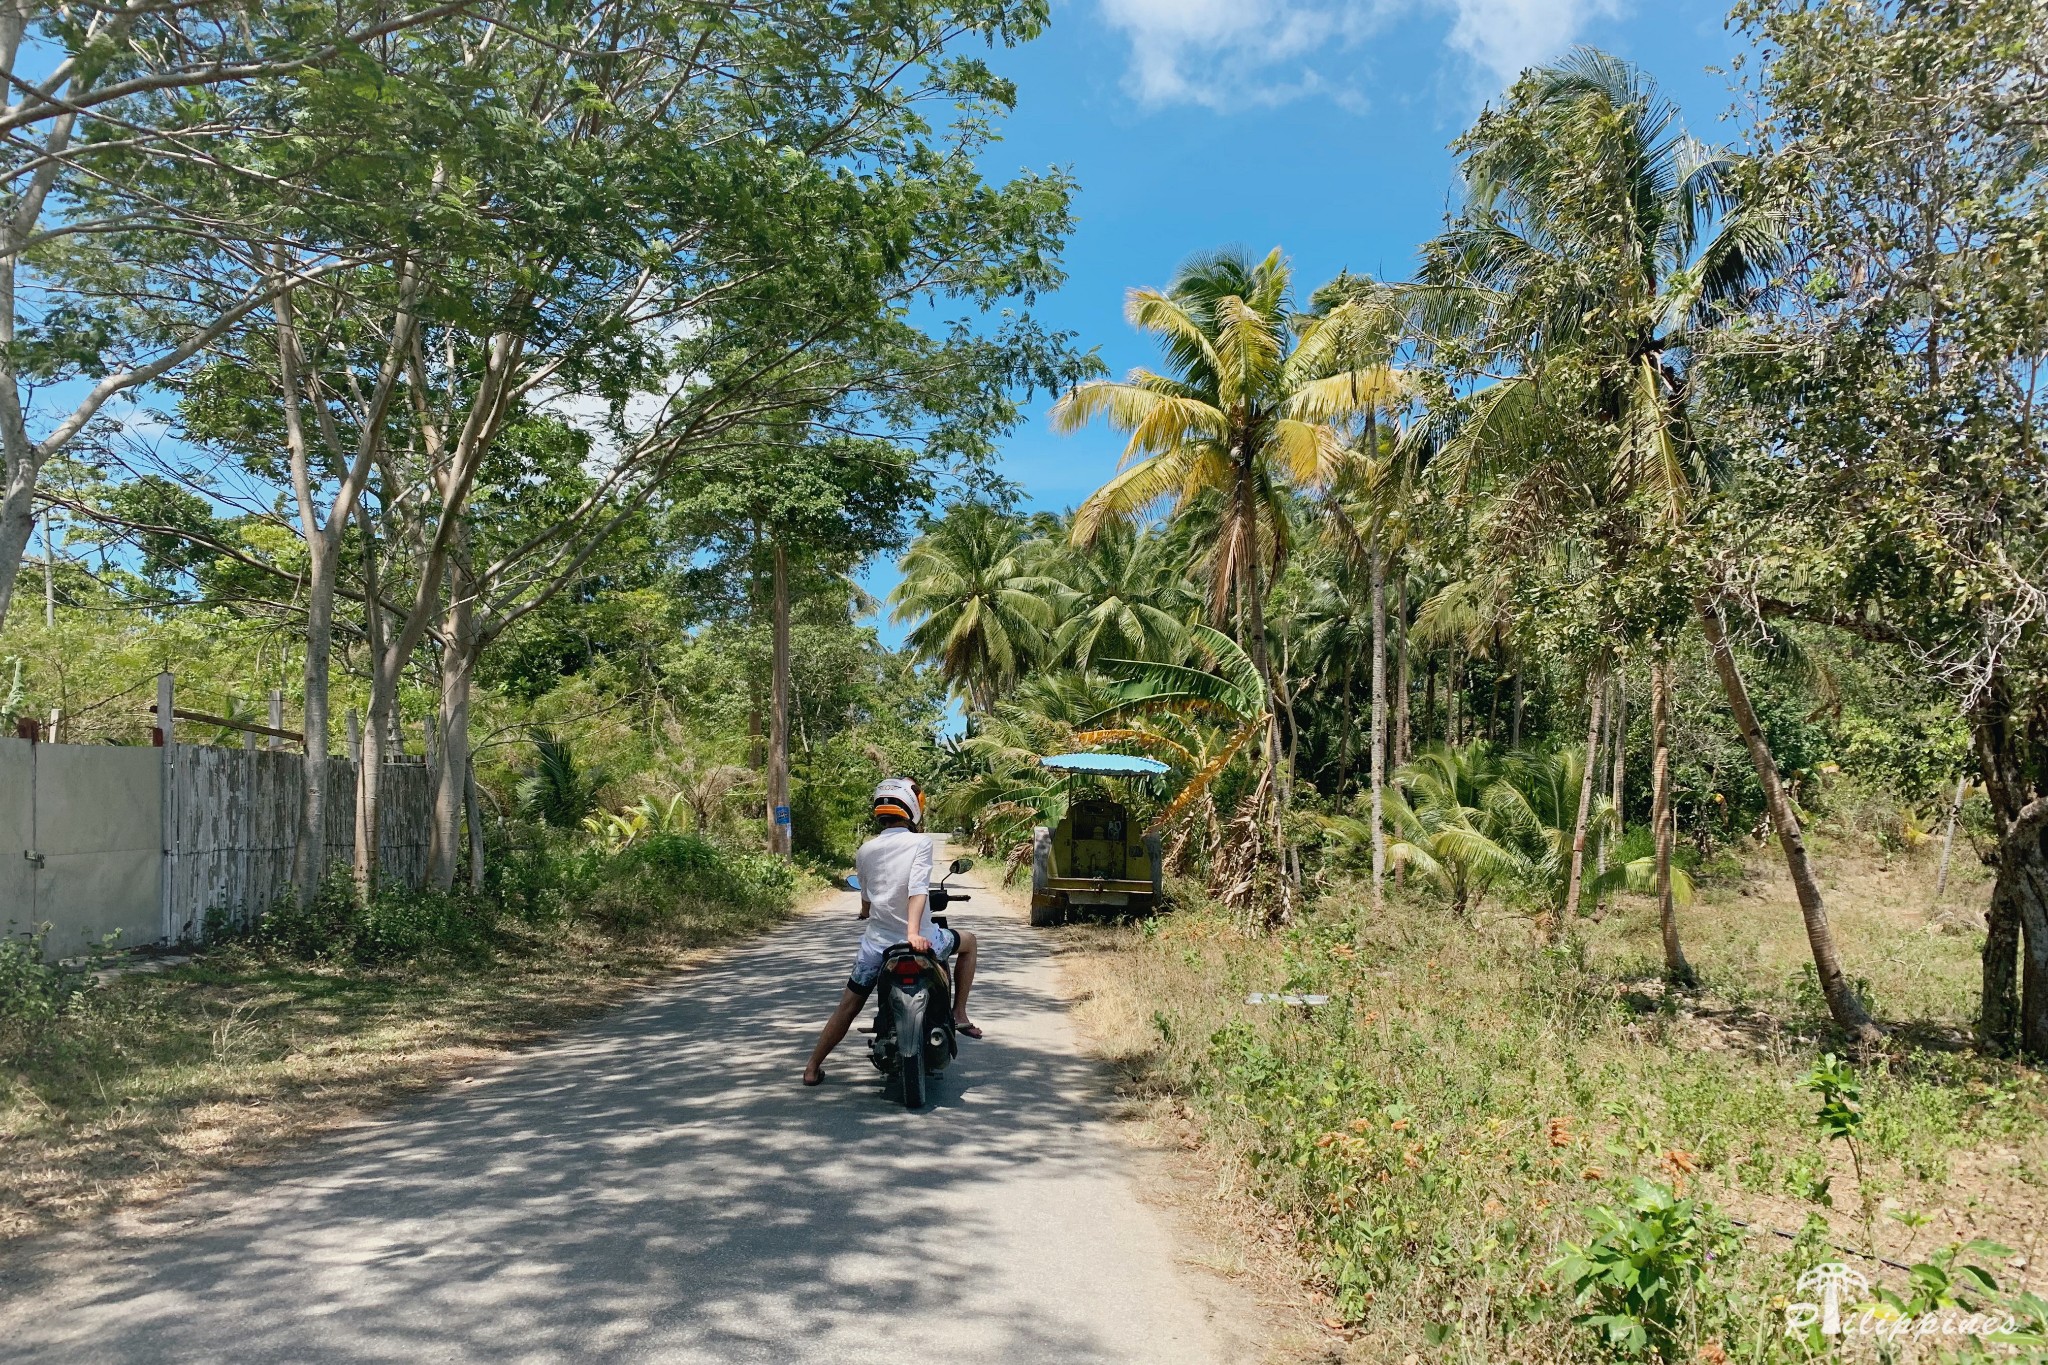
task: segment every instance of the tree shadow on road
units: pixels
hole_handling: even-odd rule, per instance
[[[60,1240],[8,1289],[16,1308],[0,1315],[12,1359],[143,1361],[219,1358],[340,1361],[439,1358],[730,1361],[905,1359],[942,1348],[955,1360],[1127,1360],[1148,1337],[1170,1358],[1145,1305],[1090,1304],[1122,1290],[1074,1247],[1102,1237],[1103,1201],[1118,1179],[1100,1118],[1106,1078],[1065,1043],[1047,950],[1008,918],[955,917],[990,944],[975,1003],[989,1038],[964,1044],[926,1112],[909,1113],[885,1093],[857,1033],[836,1053],[825,1088],[799,1087],[801,1061],[841,984],[854,939],[830,914],[805,917],[552,1045],[331,1142],[304,1158],[170,1205],[126,1236],[102,1230]]]

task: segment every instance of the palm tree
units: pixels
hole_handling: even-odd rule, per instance
[[[899,562],[904,578],[891,595],[896,622],[916,622],[906,639],[911,647],[938,664],[949,685],[978,712],[990,711],[996,695],[1045,653],[1054,619],[1052,597],[1059,585],[1028,571],[1022,554],[1027,532],[1022,522],[981,504],[957,506],[916,540]]]
[[[1403,380],[1389,365],[1347,366],[1341,346],[1357,321],[1356,305],[1344,304],[1323,316],[1296,318],[1289,313],[1290,268],[1277,248],[1256,264],[1234,249],[1198,255],[1185,262],[1168,289],[1134,288],[1126,301],[1127,320],[1160,339],[1168,373],[1135,368],[1124,380],[1084,382],[1060,400],[1051,412],[1055,429],[1071,434],[1101,416],[1130,435],[1117,476],[1086,500],[1074,520],[1073,537],[1087,545],[1112,521],[1136,519],[1171,498],[1178,511],[1208,494],[1220,499],[1222,511],[1208,555],[1211,615],[1216,621],[1236,620],[1239,638],[1269,684],[1263,616],[1265,591],[1290,549],[1283,499],[1288,488],[1325,488],[1333,482],[1348,457],[1344,435],[1335,425],[1401,399]]]
[[[1339,424],[1398,401],[1406,390],[1401,376],[1386,364],[1354,365],[1348,348],[1360,323],[1362,305],[1345,303],[1320,316],[1294,316],[1289,305],[1291,270],[1277,248],[1257,263],[1233,249],[1190,257],[1166,289],[1134,288],[1125,303],[1127,320],[1160,339],[1166,373],[1136,368],[1121,381],[1090,381],[1069,392],[1052,410],[1054,428],[1071,434],[1100,416],[1129,435],[1118,474],[1083,503],[1074,521],[1073,538],[1086,545],[1111,521],[1138,519],[1170,499],[1177,513],[1213,499],[1220,513],[1206,551],[1211,619],[1232,623],[1268,695],[1262,790],[1274,801],[1272,851],[1286,861],[1278,811],[1286,804],[1285,779],[1278,769],[1280,712],[1266,640],[1265,600],[1291,545],[1285,499],[1290,490],[1328,488],[1351,456]]]
[[[1038,575],[1058,584],[1057,624],[1050,635],[1054,656],[1073,667],[1086,670],[1095,659],[1112,656],[1166,660],[1182,648],[1196,602],[1164,538],[1119,521],[1104,528],[1085,548],[1063,539],[1042,541],[1034,567]]]
[[[1412,869],[1447,898],[1455,915],[1467,916],[1477,899],[1492,887],[1529,878],[1532,862],[1525,851],[1496,836],[1495,819],[1487,807],[1487,796],[1499,784],[1500,766],[1492,747],[1481,740],[1463,746],[1431,745],[1394,773],[1387,806],[1396,834],[1386,851],[1396,866]]]
[[[1441,465],[1456,486],[1488,492],[1495,532],[1504,543],[1550,543],[1576,535],[1597,552],[1611,576],[1643,571],[1645,553],[1685,527],[1695,495],[1713,477],[1688,417],[1695,354],[1704,336],[1757,296],[1782,253],[1782,223],[1769,206],[1737,194],[1738,160],[1686,137],[1674,107],[1639,70],[1607,54],[1583,49],[1554,65],[1530,70],[1460,144],[1469,195],[1461,223],[1430,245],[1420,307],[1436,329],[1455,338],[1478,371],[1511,374],[1475,397],[1457,432],[1444,443]],[[1865,1040],[1877,1033],[1845,975],[1797,820],[1729,647],[1719,586],[1691,593],[1693,607],[1779,834],[1821,983],[1837,1025]],[[1669,884],[1669,856],[1659,856],[1659,883]],[[1670,622],[1651,622],[1658,646]]]
[[[1580,751],[1562,747],[1545,753],[1513,755],[1504,765],[1500,778],[1486,794],[1485,802],[1500,836],[1521,849],[1530,861],[1530,886],[1546,904],[1546,918],[1555,926],[1577,911],[1587,860],[1597,860],[1618,831],[1613,803],[1604,795],[1594,795],[1591,777],[1594,770]]]

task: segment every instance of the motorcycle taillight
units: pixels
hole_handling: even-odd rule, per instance
[[[899,983],[906,986],[914,986],[921,981],[923,974],[922,966],[914,960],[906,959],[897,962],[894,967],[894,975]]]

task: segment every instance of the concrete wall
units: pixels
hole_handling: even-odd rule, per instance
[[[245,924],[289,891],[303,787],[303,760],[298,754],[189,745],[160,748],[49,744],[0,739],[0,933],[18,937],[48,925],[45,952],[69,957],[115,933],[118,947],[194,939],[215,910]],[[425,766],[402,761],[385,768],[381,866],[388,881],[415,888],[423,882],[432,795]],[[339,759],[331,763],[325,852],[330,865],[350,862],[354,841],[354,766]]]

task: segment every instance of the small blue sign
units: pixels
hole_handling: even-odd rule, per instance
[[[788,826],[791,822],[790,807],[783,805],[774,807],[774,823],[779,826]]]

